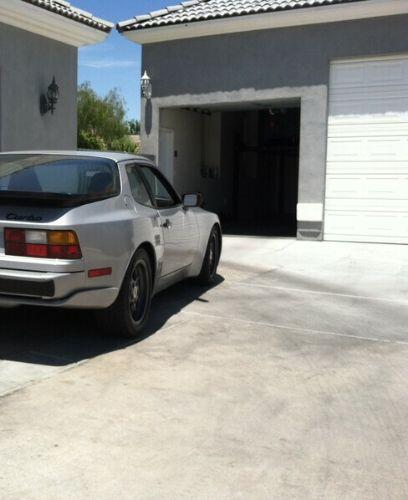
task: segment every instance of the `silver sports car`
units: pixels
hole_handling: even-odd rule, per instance
[[[202,196],[198,193],[185,194],[182,199],[159,170],[146,158],[126,154],[87,152],[25,152],[0,154],[0,305],[7,307],[22,305],[94,309],[114,331],[126,336],[138,336],[146,324],[153,294],[185,278],[196,277],[206,286],[214,282],[221,252],[222,240],[220,223],[217,216],[202,209]]]

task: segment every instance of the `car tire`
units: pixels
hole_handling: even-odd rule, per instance
[[[105,323],[105,327],[109,332],[121,337],[128,338],[138,338],[143,334],[149,315],[151,305],[153,284],[151,264],[150,259],[147,253],[144,249],[139,249],[135,254],[125,276],[118,298],[110,308],[105,311],[101,311],[101,318]]]
[[[209,240],[207,246],[206,252],[200,274],[198,278],[199,283],[204,286],[209,286],[214,285],[216,280],[217,270],[220,258],[221,243],[220,240],[219,232],[215,226],[214,226],[210,234]]]

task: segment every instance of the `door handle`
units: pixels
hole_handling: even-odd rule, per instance
[[[167,218],[163,224],[162,222],[162,227],[165,228],[170,229],[172,228],[172,224],[170,220],[168,219]]]

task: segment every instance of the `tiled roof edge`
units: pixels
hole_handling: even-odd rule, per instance
[[[75,7],[65,0],[21,0],[24,2],[48,11],[67,18],[90,27],[107,33],[111,32],[115,25],[109,21],[103,20],[94,16],[90,13]]]
[[[146,29],[152,29],[167,26],[172,26],[185,23],[190,23],[202,21],[209,21],[217,19],[224,19],[249,15],[254,14],[270,13],[280,11],[297,10],[301,9],[357,2],[366,0],[305,0],[301,3],[293,4],[291,1],[284,5],[280,5],[274,2],[269,6],[257,9],[253,8],[244,9],[239,12],[223,14],[209,12],[204,15],[200,15],[187,21],[182,19],[166,20],[165,17],[183,11],[187,14],[189,8],[204,4],[212,0],[189,0],[179,4],[145,14],[136,16],[131,19],[123,21],[117,24],[117,28],[119,32]]]

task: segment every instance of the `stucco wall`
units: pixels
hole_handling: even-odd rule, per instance
[[[0,150],[43,149],[76,149],[77,114],[76,107],[77,73],[77,49],[73,47],[0,23]],[[60,98],[54,115],[48,113],[42,117],[39,106],[40,95],[45,92],[52,80],[54,75],[60,88]]]
[[[147,70],[152,79],[154,98],[148,103],[144,102],[142,108],[142,151],[157,157],[160,108],[243,102],[268,102],[285,99],[301,99],[301,128],[299,186],[299,205],[324,204],[326,160],[327,105],[330,65],[332,59],[392,54],[408,52],[408,15],[385,18],[241,33],[151,44],[143,48],[143,69]],[[322,222],[300,221],[299,226],[304,235],[321,236]]]
[[[329,70],[328,62],[332,59],[408,51],[408,38],[407,34],[408,16],[396,16],[385,18],[270,30],[249,32],[152,44],[144,47],[143,56],[143,65],[148,71],[154,86],[154,97],[189,94],[199,94],[222,91],[227,92],[245,88],[258,90],[290,86],[295,87],[323,85],[328,84]]]
[[[202,116],[191,111],[174,109],[176,110],[163,110],[160,120],[161,127],[174,129],[175,135],[175,140],[174,147],[177,155],[174,159],[174,168],[173,179],[176,186],[180,193],[184,193],[188,191],[194,191],[193,187],[198,184],[200,177],[200,171],[202,155]]]

